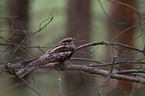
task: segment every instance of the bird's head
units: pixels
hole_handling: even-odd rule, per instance
[[[62,40],[57,44],[59,45],[70,45],[75,43],[76,39],[71,37],[67,38],[66,38]]]

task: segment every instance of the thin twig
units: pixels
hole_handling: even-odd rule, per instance
[[[114,65],[123,64],[134,64],[132,65],[139,64],[145,64],[145,61],[117,61],[119,62],[114,62]],[[86,66],[91,67],[105,66],[112,66],[112,62],[108,63],[104,63],[98,64],[90,64]]]
[[[136,48],[125,44],[113,42],[105,41],[99,41],[101,42],[96,42],[88,43],[78,46],[76,50],[74,51],[77,51],[83,48],[85,48],[91,46],[103,45],[110,46],[108,45],[114,46],[118,46],[123,47],[134,50],[134,51],[143,52],[143,50],[141,49]]]
[[[38,96],[43,96],[39,93],[27,83],[24,79],[20,78],[29,88],[35,92]]]
[[[62,83],[61,76],[61,72],[62,71],[58,70],[58,77],[59,89],[59,95],[62,96],[63,96],[62,93]]]
[[[101,64],[104,64],[99,61],[94,60],[85,58],[70,58],[70,60],[78,60],[90,62]]]
[[[112,73],[115,65],[115,62],[117,58],[116,55],[113,59],[112,65],[110,73]]]
[[[102,96],[102,91],[105,84],[107,80],[111,77],[112,73],[108,76],[107,75],[107,79],[106,77],[105,79],[101,85],[100,87],[99,96]]]

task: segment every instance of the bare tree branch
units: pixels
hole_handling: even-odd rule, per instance
[[[133,51],[143,52],[143,50],[141,49],[136,48],[131,46],[119,43],[113,42],[103,41],[99,41],[101,42],[95,42],[84,44],[76,48],[78,49],[74,50],[77,51],[83,48],[85,48],[91,46],[103,45],[110,46],[118,46],[130,49],[135,50]]]
[[[97,66],[108,66],[113,65],[113,66],[117,64],[145,64],[145,61],[123,61],[119,62],[115,60],[113,63],[101,63],[97,61],[89,59],[82,58],[78,58],[78,60],[82,60],[90,62],[98,63],[99,64],[81,65],[68,65],[64,64],[65,60],[67,60],[67,56],[76,52],[81,49],[84,48],[91,46],[101,45],[114,46],[119,46],[131,49],[138,52],[143,52],[143,50],[142,49],[134,48],[134,47],[119,43],[104,41],[100,41],[102,42],[94,42],[85,44],[78,47],[73,52],[73,53],[68,51],[69,52],[62,52],[58,54],[58,53],[49,54],[45,54],[37,58],[31,60],[27,60],[13,64],[9,63],[5,65],[0,65],[0,71],[9,71],[20,70],[16,72],[16,74],[19,78],[23,78],[25,75],[29,74],[39,68],[48,68],[60,70],[60,69],[66,71],[70,70],[87,72],[87,73],[99,75],[107,77],[109,76],[110,78],[124,80],[128,81],[133,82],[144,84],[145,84],[145,79],[137,77],[122,75],[124,73],[145,73],[145,70],[143,69],[125,70],[119,71],[115,71],[113,70],[111,71],[112,72],[100,69],[98,69],[94,68]],[[73,58],[76,59],[77,61],[77,58]],[[108,75],[113,74],[110,76]]]
[[[103,76],[108,77],[110,75],[110,71],[108,71],[100,69],[96,69],[91,67],[88,67],[84,65],[65,65],[64,67],[65,71],[80,71],[87,72],[91,74],[94,74]],[[118,74],[116,73],[123,73],[123,71],[120,71],[112,73],[112,76],[111,74],[110,78],[122,80],[133,82],[144,84],[145,84],[145,79],[140,78],[136,77],[129,76]],[[55,69],[53,68],[57,69],[53,66],[55,66],[55,64],[48,64],[40,67],[43,68],[50,68]],[[139,71],[135,70],[132,70],[132,72],[139,72]],[[125,71],[124,73],[131,72],[131,71],[127,70],[129,71]],[[140,72],[144,72],[145,72],[145,70],[141,71],[141,69]]]

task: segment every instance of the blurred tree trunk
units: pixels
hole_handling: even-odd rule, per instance
[[[68,5],[68,32],[67,36],[70,37],[74,37],[78,39],[76,46],[80,45],[82,43],[87,43],[85,42],[79,42],[79,40],[84,40],[89,41],[90,39],[91,19],[90,10],[90,6],[91,0],[69,0]],[[72,96],[94,96],[94,94],[92,94],[96,91],[93,91],[94,81],[91,77],[89,77],[86,75],[80,72],[65,72],[65,82],[66,92]],[[78,53],[79,54],[74,54],[74,57],[89,58],[90,58],[89,49],[87,48],[85,49],[83,49],[82,52]],[[74,64],[84,64],[84,62],[80,61],[71,61],[73,65]]]
[[[27,58],[28,55],[27,48],[23,48],[18,46],[20,45],[25,46],[27,45],[27,41],[25,40],[24,42],[24,37],[25,39],[27,32],[25,31],[28,31],[28,23],[29,19],[28,12],[29,6],[28,8],[29,2],[29,0],[8,0],[9,10],[10,16],[12,16],[12,20],[11,18],[9,22],[10,29],[13,30],[9,32],[8,37],[8,41],[6,42],[11,43],[15,44],[14,45],[10,45],[9,48],[9,56],[10,62],[13,62],[14,63],[22,60],[26,58]],[[10,81],[11,85],[9,86],[13,86],[17,84],[18,83],[19,83],[17,87],[12,90],[12,89],[10,90],[14,93],[11,94],[15,94],[15,92],[19,94],[20,93],[22,94],[20,90],[21,89],[20,88],[24,89],[24,85],[26,85],[21,83],[23,83],[20,79],[16,78],[13,78],[11,82]],[[23,94],[23,96],[25,95],[27,94]],[[16,90],[18,90],[19,88],[19,91]]]
[[[20,42],[23,42],[25,37],[26,37],[27,32],[25,31],[28,31],[28,20],[29,22],[28,17],[29,19],[28,12],[28,2],[29,4],[28,0],[9,0],[9,8],[10,14],[12,17],[12,19],[10,21],[9,26],[10,24],[10,29],[11,29],[13,30],[9,32],[8,42],[15,44],[19,44],[18,45],[22,43]],[[18,46],[10,45],[10,54],[9,54],[11,58],[10,59],[24,58],[27,57],[27,53],[28,54],[26,50],[26,48],[18,48]],[[24,45],[25,47],[26,43],[26,39],[25,42],[21,45]],[[21,31],[18,31],[19,30]]]
[[[111,2],[110,5],[109,10],[110,18],[112,18],[108,20],[108,34],[109,40],[111,40],[116,36],[122,31],[136,24],[136,19],[134,10],[128,6],[121,4],[127,4],[135,8],[136,8],[136,2],[138,0],[113,0],[119,3]],[[121,91],[118,91],[124,94],[124,93],[131,94],[133,87],[133,83],[125,81],[119,80],[113,81],[115,80],[109,81],[112,82],[116,82],[115,87],[116,88],[112,93],[110,90],[111,96],[125,96],[117,92],[116,89],[119,89]],[[121,34],[120,35],[120,36],[113,40],[116,42],[117,42],[130,45],[131,46],[135,45],[132,43],[134,36],[135,32],[135,28],[131,28],[133,29],[128,30]],[[123,58],[124,58],[124,60],[130,59],[131,60],[134,56],[132,54],[128,54],[118,53],[118,50],[115,55],[116,56]],[[125,69],[129,69],[134,66],[131,66],[128,64],[124,65],[119,65],[119,67]],[[123,48],[119,48],[119,50],[130,52],[132,52],[132,50],[125,49]],[[112,83],[109,85],[112,86]],[[113,94],[117,94],[118,95],[113,95]],[[111,57],[113,58],[113,54]],[[129,75],[131,74],[127,74],[125,75]],[[119,54],[121,55],[118,55]]]

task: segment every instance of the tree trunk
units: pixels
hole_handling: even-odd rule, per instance
[[[113,41],[125,44],[132,46],[134,45],[132,41],[133,41],[135,30],[135,28],[131,28],[131,29],[126,31],[121,34],[116,38],[115,36],[116,36],[124,30],[125,30],[130,27],[134,25],[135,25],[136,21],[135,13],[134,11],[130,6],[136,8],[136,0],[115,0],[115,2],[111,2],[110,5],[109,10],[110,18],[112,18],[108,20],[108,34],[109,40],[115,39]],[[116,81],[113,80],[109,82],[116,82],[115,87],[118,87],[115,89],[119,89],[120,90],[119,92],[127,94],[131,94],[133,87],[133,83],[125,81],[120,80],[116,80]],[[130,54],[125,54],[117,52],[116,51],[115,55],[124,59],[125,60],[129,59],[133,59],[134,56]],[[129,69],[134,66],[132,66],[128,64],[124,65],[119,65],[118,67],[125,69]],[[132,52],[132,50],[130,50],[123,48],[118,48],[118,49],[126,52]],[[118,94],[118,91],[114,90],[116,91],[110,92],[112,96],[123,96],[125,95],[113,95],[115,92],[115,94],[117,93]],[[130,5],[128,7],[124,4]],[[127,74],[125,75],[129,75],[131,74]],[[112,86],[111,83],[110,86]],[[112,55],[111,57],[113,57]]]
[[[12,20],[11,18],[9,25],[10,24],[12,31],[10,31],[9,35],[8,39],[9,37],[8,42],[10,43],[17,44],[19,45],[14,46],[16,45],[10,45],[10,59],[23,58],[27,57],[28,53],[27,54],[26,48],[22,48],[18,47],[21,43],[23,44],[21,45],[26,46],[26,39],[25,42],[24,39],[25,38],[27,33],[26,31],[28,31],[28,20],[29,22],[28,18],[29,20],[28,13],[28,2],[29,4],[28,0],[9,0],[9,5],[10,15],[12,16]],[[24,43],[22,43],[22,42],[24,41]]]
[[[14,45],[9,45],[9,53],[8,55],[10,62],[14,62],[12,63],[18,62],[22,60],[27,58],[28,54],[27,49],[26,47],[20,47],[20,45],[23,46],[27,46],[27,40],[25,40],[28,29],[28,25],[29,19],[28,12],[29,6],[28,8],[29,2],[29,0],[8,0],[9,10],[10,16],[12,16],[12,20],[11,18],[9,22],[10,30],[13,30],[8,33],[8,38],[7,42],[12,44]],[[18,86],[12,89],[11,90],[8,94],[14,95],[15,94],[22,94],[22,92],[23,92],[23,96],[26,95],[24,89],[26,84],[21,84],[23,83],[25,83],[21,81],[23,80],[21,80],[16,77],[17,78],[12,78],[10,82],[10,87],[16,85]],[[23,89],[23,91],[22,91],[21,89]],[[16,90],[18,90],[19,88],[19,91]]]
[[[69,37],[73,37],[77,38],[78,42],[77,42],[76,46],[80,45],[82,43],[87,43],[85,42],[81,42],[80,44],[79,40],[84,40],[89,41],[90,39],[90,34],[91,30],[90,29],[91,23],[90,18],[91,20],[90,9],[90,0],[69,0],[68,5],[68,32],[67,36]],[[94,80],[86,75],[80,72],[65,72],[65,78],[66,92],[72,96],[94,96],[93,92]],[[81,51],[83,52],[78,52],[78,54],[74,54],[74,57],[89,58],[90,58],[89,51],[89,49],[87,48],[82,50]],[[86,62],[79,61],[73,62],[73,61],[70,63],[75,64],[83,64]],[[73,94],[75,95],[72,95]]]

